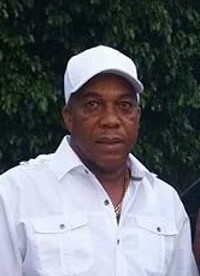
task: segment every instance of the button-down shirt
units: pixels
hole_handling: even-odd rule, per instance
[[[65,137],[55,153],[48,155],[41,155],[34,159],[23,163],[0,176],[0,276],[121,276],[197,276],[198,274],[191,247],[190,228],[188,217],[176,192],[172,187],[159,179],[145,168],[131,153],[128,162],[132,177],[123,201],[121,216],[118,224],[111,199],[93,173],[85,166],[74,152]]]

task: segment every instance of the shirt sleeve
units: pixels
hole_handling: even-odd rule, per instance
[[[196,259],[198,265],[200,265],[200,209],[199,207],[196,223],[195,235],[194,242],[194,251]]]
[[[5,180],[0,177],[0,257],[0,275],[9,276],[22,276],[22,263],[19,249],[18,248],[18,241],[15,226],[14,218],[12,218],[10,212],[9,213],[9,208],[13,208],[11,206],[13,202],[11,201],[12,199],[7,194],[6,190],[7,184]]]
[[[174,253],[172,257],[171,263],[169,266],[169,270],[167,274],[165,275],[170,276],[178,276],[176,275],[185,276],[199,276],[199,274],[195,260],[192,249],[191,234],[190,226],[190,222],[188,217],[187,214],[183,224],[177,237],[176,243],[176,247]]]

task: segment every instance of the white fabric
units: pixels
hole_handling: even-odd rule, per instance
[[[67,103],[72,93],[75,92],[94,76],[100,73],[105,72],[115,73],[124,77],[131,82],[134,88],[136,93],[142,93],[143,89],[143,85],[138,79],[136,67],[133,61],[129,58],[120,52],[110,47],[101,45],[89,49],[82,52],[77,55],[72,57],[68,62],[64,77],[64,89],[65,99],[66,103]]]
[[[191,248],[190,231],[189,221],[179,197],[173,188],[160,180],[146,169],[131,154],[129,164],[133,178],[124,199],[120,223],[117,225],[113,207],[108,195],[95,177],[81,162],[72,150],[65,137],[55,153],[48,155],[42,155],[35,159],[24,163],[12,169],[0,176],[0,276],[7,276],[156,276],[194,276],[198,275]],[[105,203],[106,198],[110,204]]]

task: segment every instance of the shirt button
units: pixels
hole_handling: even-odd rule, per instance
[[[84,169],[85,173],[88,174],[89,174],[89,171],[86,169]]]
[[[104,202],[105,207],[106,206],[109,205],[109,200],[107,198]]]
[[[162,231],[160,227],[157,227],[157,231],[160,232]]]
[[[61,230],[65,229],[65,224],[62,223],[59,225],[60,229],[63,229]]]
[[[120,243],[120,239],[117,239],[117,245],[121,244]]]

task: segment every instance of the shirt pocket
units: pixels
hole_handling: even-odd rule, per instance
[[[177,231],[176,227],[172,222],[168,221],[158,218],[142,216],[137,216],[135,219],[138,236],[138,253],[140,257],[141,255],[143,265],[145,268],[146,272],[151,273],[151,275],[165,275],[165,271],[170,261],[172,256],[175,243],[175,239],[177,235]]]
[[[34,219],[32,222],[32,233],[30,241],[31,243],[32,253],[36,261],[34,270],[39,271],[38,275],[58,276],[65,275],[81,275],[81,273],[89,271],[89,270],[93,263],[93,253],[91,239],[90,228],[86,214],[79,213],[77,214],[73,214],[73,217],[55,216]]]

